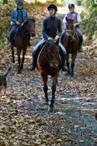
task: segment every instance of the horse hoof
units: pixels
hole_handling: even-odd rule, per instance
[[[22,72],[18,72],[18,74],[22,74]]]
[[[53,107],[49,107],[48,110],[50,113],[53,112]]]
[[[70,80],[71,82],[74,78],[72,75],[70,78]]]

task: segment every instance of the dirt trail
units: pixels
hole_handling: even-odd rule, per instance
[[[17,74],[17,64],[11,73],[8,78],[8,82],[7,95],[5,96],[1,96],[0,103],[0,144],[4,144],[5,141],[9,146],[97,146],[97,122],[95,118],[95,113],[97,113],[97,58],[92,58],[84,52],[78,54],[76,61],[75,70],[75,78],[71,81],[67,75],[61,71],[58,79],[58,83],[55,102],[54,113],[48,113],[48,108],[44,102],[44,95],[42,87],[42,84],[39,73],[36,68],[36,70],[32,72],[27,70],[28,65],[31,63],[31,53],[32,49],[35,44],[29,48],[27,53],[23,71],[22,74]],[[51,81],[50,76],[48,81],[49,91],[49,98],[51,98]],[[32,42],[33,42],[33,37]]]

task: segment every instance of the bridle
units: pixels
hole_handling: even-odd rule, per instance
[[[77,39],[75,37],[76,32],[75,34],[74,28],[73,30],[69,29],[66,29],[66,33],[71,32],[71,34],[70,35],[73,40]]]
[[[56,61],[50,61],[48,58],[48,53],[46,51],[45,56],[45,57],[47,61],[51,68],[52,66],[52,64],[58,64],[58,60]],[[59,53],[58,55],[60,56]],[[56,66],[57,68],[57,65]]]

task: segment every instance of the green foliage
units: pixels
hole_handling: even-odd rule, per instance
[[[86,0],[84,3],[84,10],[81,14],[83,21],[83,25],[82,26],[83,30],[83,34],[84,32],[88,38],[88,39],[93,40],[95,40],[97,36],[96,37],[97,25],[97,7],[94,7],[93,3],[92,5],[92,0]]]
[[[14,4],[15,3],[11,3],[9,4],[4,4],[6,5],[1,4],[0,7],[0,40],[1,44],[0,42],[0,48],[2,48],[6,37],[7,37],[8,32],[10,25],[10,17]]]
[[[3,4],[3,0],[0,0],[0,4]],[[11,3],[12,1],[13,0],[8,0],[8,3]]]

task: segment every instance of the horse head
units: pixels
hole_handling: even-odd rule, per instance
[[[33,18],[29,18],[23,25],[23,27],[26,33],[27,34],[31,37],[34,37],[35,35],[35,19]]]
[[[59,58],[60,60],[59,53],[59,46],[58,48],[59,39],[55,40],[57,41],[51,40],[46,41],[45,45],[46,51],[46,59],[48,62],[50,66],[53,70],[56,70],[58,68],[59,64]]]
[[[68,19],[66,16],[66,22],[67,20],[66,27],[66,32],[67,36],[71,39],[71,41],[75,40],[75,36],[74,38],[75,34],[74,28],[75,30],[74,24],[74,20],[72,19]]]

